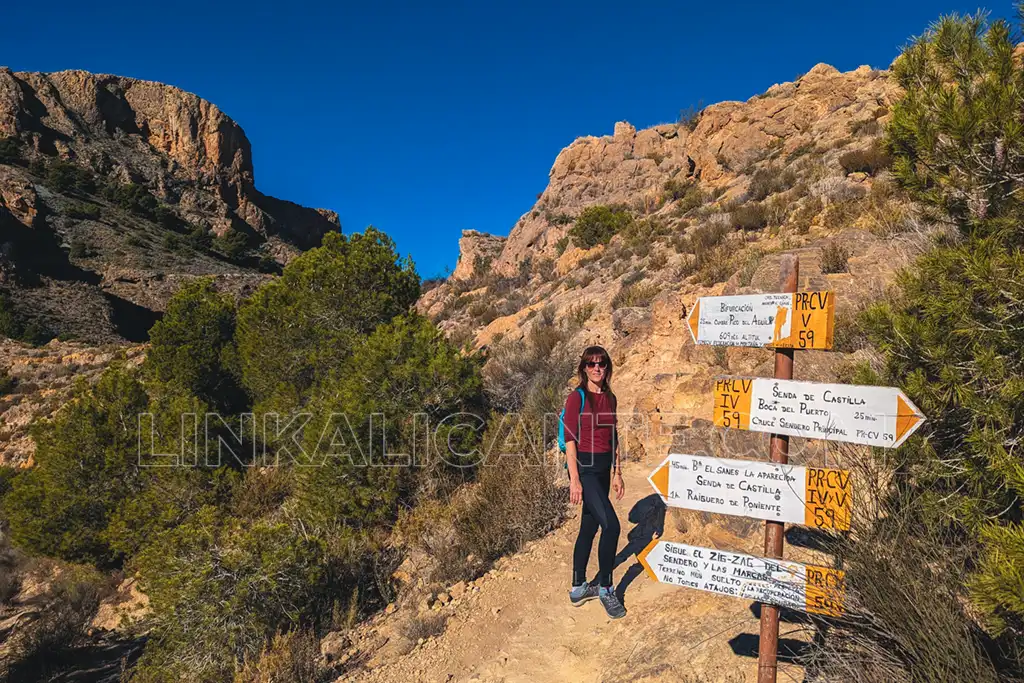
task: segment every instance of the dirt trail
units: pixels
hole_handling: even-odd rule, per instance
[[[394,683],[410,681],[480,681],[513,683],[650,681],[744,683],[756,680],[758,618],[751,602],[653,582],[630,553],[615,571],[615,582],[622,588],[628,614],[620,620],[610,620],[596,599],[576,608],[569,603],[567,593],[571,575],[571,552],[579,521],[578,509],[561,527],[498,564],[495,569],[475,581],[447,605],[430,611],[448,617],[444,632],[416,644],[400,636],[399,624],[410,619],[404,608],[377,618],[361,629],[347,658],[364,664],[337,680]],[[619,551],[630,543],[629,530],[636,537],[636,512],[656,509],[646,477],[651,468],[647,463],[624,463],[625,498],[615,504],[622,526]],[[757,544],[712,527],[684,534],[667,518],[664,538],[757,553]],[[806,626],[782,623],[782,643],[798,649],[807,637]],[[803,681],[802,668],[792,664],[781,664],[779,681]],[[596,541],[589,571],[596,573]]]

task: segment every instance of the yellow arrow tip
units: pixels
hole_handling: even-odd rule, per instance
[[[697,342],[698,336],[700,303],[700,299],[697,299],[693,306],[687,319],[687,322],[692,334],[695,343]]]
[[[668,490],[670,463],[666,461],[656,470],[650,475],[650,479],[655,489],[664,497],[668,497]]]
[[[646,559],[648,555],[658,543],[659,539],[655,536],[651,541],[643,550],[636,554],[636,558],[641,564],[650,578],[656,582],[658,581],[657,575],[648,563]]]
[[[897,395],[897,415],[895,441],[898,441],[909,431],[915,428],[919,423],[923,421],[923,417],[912,408],[904,399],[901,395]]]

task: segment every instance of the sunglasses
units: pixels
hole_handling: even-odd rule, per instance
[[[596,361],[586,362],[585,366],[589,368],[600,368],[605,369],[608,365],[607,361],[601,360],[603,361]]]

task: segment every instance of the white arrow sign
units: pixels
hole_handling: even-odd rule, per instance
[[[707,345],[812,349],[828,350],[832,348],[835,296],[830,292],[800,292],[712,297],[702,297],[693,306],[688,317],[688,326],[695,343]]]
[[[898,388],[806,382],[765,378],[728,378],[716,379],[714,394],[714,424],[723,427],[892,448],[897,447],[923,423],[926,418]]]
[[[668,506],[774,521],[779,521],[844,531],[849,529],[852,503],[850,472],[843,470],[816,468],[691,455],[670,454],[648,478]]]
[[[844,598],[844,573],[840,570],[754,556],[660,540],[655,539],[637,557],[649,576],[659,582],[816,613],[837,616],[842,615]]]

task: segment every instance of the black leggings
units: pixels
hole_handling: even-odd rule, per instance
[[[575,544],[573,562],[573,586],[579,586],[587,581],[586,572],[594,538],[599,527],[602,531],[598,548],[599,570],[599,582],[602,587],[612,587],[612,574],[620,530],[619,521],[609,497],[612,453],[577,453],[577,462],[583,493],[583,509],[579,533]]]

